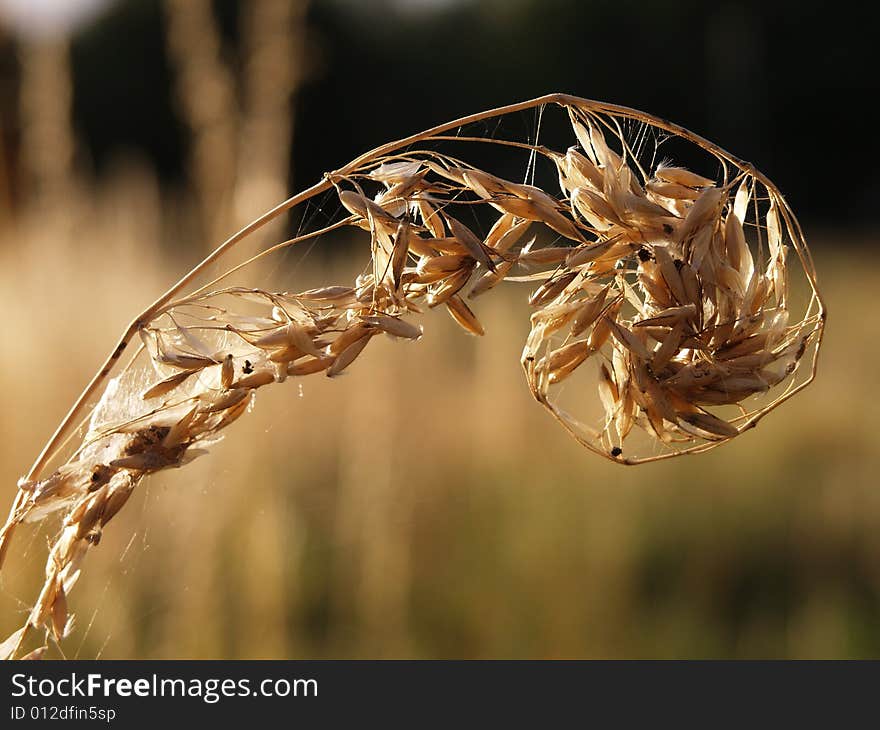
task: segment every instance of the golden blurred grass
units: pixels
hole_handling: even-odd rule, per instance
[[[832,317],[816,383],[753,430],[713,453],[634,468],[616,466],[584,452],[532,402],[517,363],[528,323],[523,291],[513,288],[488,296],[478,309],[489,333],[481,341],[465,336],[443,313],[428,314],[420,343],[377,342],[346,377],[333,381],[313,376],[260,392],[255,411],[234,426],[212,454],[183,471],[149,478],[91,553],[71,601],[79,625],[65,650],[84,658],[607,657],[859,657],[880,655],[880,505],[874,372],[880,348],[857,313],[869,311],[880,273],[862,265],[859,250],[838,254],[829,246],[819,249],[817,267]],[[27,218],[0,236],[0,302],[2,306],[0,483],[4,502],[11,501],[18,478],[128,320],[186,266],[183,257],[154,243],[167,232],[147,175],[109,187],[68,239]],[[45,558],[45,533],[23,529],[0,581],[0,633],[12,631],[34,595]]]

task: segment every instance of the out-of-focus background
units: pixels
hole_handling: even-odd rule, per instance
[[[869,105],[877,94],[874,26],[860,3],[778,3],[542,0],[0,0],[0,501],[11,502],[17,480],[131,317],[223,238],[249,219],[368,148],[465,113],[556,91],[626,104],[681,123],[755,163],[779,185],[803,222],[831,314],[817,383],[733,443],[704,455],[633,468],[618,467],[583,451],[530,399],[517,362],[527,325],[519,290],[496,292],[479,307],[487,337],[467,338],[443,315],[428,316],[420,343],[378,343],[338,382],[316,377],[260,391],[256,410],[234,426],[210,457],[144,482],[92,552],[70,601],[79,622],[64,651],[83,658],[290,658],[875,657],[880,655],[880,510],[875,299],[878,289],[877,130]],[[0,578],[0,635],[19,626],[40,581],[47,532],[23,528]],[[344,269],[344,257],[318,246],[303,263],[313,275]]]

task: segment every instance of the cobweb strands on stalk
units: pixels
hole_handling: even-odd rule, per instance
[[[482,335],[478,299],[503,282],[524,287],[532,312],[521,361],[532,396],[585,447],[620,464],[635,464],[708,450],[742,433],[813,379],[825,318],[813,264],[797,220],[776,187],[755,168],[683,128],[635,110],[556,94],[457,120],[369,152],[262,216],[221,246],[134,321],[23,480],[0,540],[1,557],[17,524],[60,513],[62,526],[49,553],[44,586],[24,626],[2,645],[4,657],[19,656],[29,635],[58,643],[71,629],[67,600],[85,556],[144,475],[190,462],[220,437],[222,431],[249,410],[258,388],[309,375],[335,377],[357,364],[377,336],[419,340],[419,315],[432,308],[445,308],[468,334]],[[364,242],[363,267],[355,278],[305,290],[271,290],[247,285],[248,268],[256,261],[342,229],[358,232]],[[261,226],[286,211],[311,204],[322,195],[321,214],[302,226],[297,236],[231,265],[203,286],[193,283]],[[527,111],[547,125],[552,113],[568,141],[559,150],[508,135],[505,121]]]

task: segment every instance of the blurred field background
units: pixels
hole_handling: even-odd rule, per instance
[[[131,317],[237,226],[369,147],[463,113],[556,90],[623,103],[678,121],[753,161],[776,181],[802,219],[831,315],[817,382],[745,435],[709,454],[628,469],[584,453],[530,398],[517,362],[528,323],[523,291],[511,286],[479,302],[486,338],[470,339],[443,313],[428,314],[420,343],[377,342],[343,379],[306,378],[260,392],[255,411],[237,423],[208,458],[145,482],[91,553],[71,601],[79,625],[64,650],[81,658],[396,658],[877,657],[880,653],[880,513],[877,372],[880,350],[872,311],[880,276],[875,260],[877,175],[846,146],[851,142],[870,158],[878,145],[866,115],[821,112],[830,99],[874,93],[877,81],[852,75],[872,62],[855,4],[830,15],[811,3],[723,4],[636,2],[253,0],[84,0],[69,2],[1,0],[0,5],[0,393],[0,498],[11,503],[15,484]],[[22,528],[0,579],[0,635],[17,628],[40,583],[46,533]],[[296,276],[342,280],[353,272],[343,248],[312,251]],[[802,35],[795,37],[786,22],[796,15]]]

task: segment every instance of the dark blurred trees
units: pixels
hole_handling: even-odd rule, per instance
[[[681,123],[754,162],[779,184],[804,219],[824,224],[841,217],[849,224],[870,223],[879,183],[869,163],[877,147],[871,103],[878,86],[873,57],[873,21],[869,5],[843,0],[833,6],[813,0],[752,3],[645,0],[491,0],[455,3],[440,12],[402,11],[390,0],[313,0],[309,20],[312,48],[308,82],[297,97],[297,142],[294,149],[295,188],[303,186],[367,148],[455,116],[553,91],[561,91],[636,107]],[[123,0],[74,42],[77,125],[98,171],[120,148],[137,147],[154,160],[167,182],[180,176],[187,141],[171,100],[171,69],[164,54],[162,19],[158,0]],[[237,0],[219,0],[215,5],[233,61],[237,42]]]

